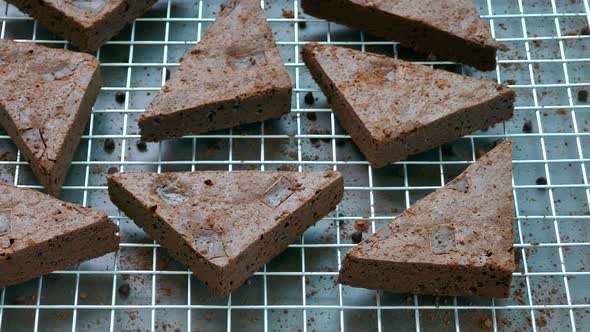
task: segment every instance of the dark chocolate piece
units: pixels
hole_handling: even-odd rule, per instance
[[[51,195],[58,196],[74,154],[89,118],[92,107],[100,91],[101,80],[98,60],[91,55],[69,51],[64,49],[55,49],[28,43],[19,43],[9,40],[0,40],[0,107],[0,123],[12,138],[29,162],[34,173],[40,182]]]
[[[6,0],[11,4],[15,5],[18,9],[34,18],[50,31],[66,39],[79,49],[88,52],[95,51],[136,18],[146,12],[157,0],[65,0]]]
[[[471,0],[454,0],[450,1],[432,0],[385,0],[379,1],[357,0],[303,0],[301,4],[305,13],[368,32],[381,37],[394,40],[417,51],[466,64],[482,70],[494,70],[496,65],[496,51],[502,47],[492,37],[486,23],[481,19],[477,9]]]
[[[445,296],[509,297],[512,274],[515,270],[515,261],[513,247],[513,221],[514,217],[512,185],[511,141],[506,141],[496,147],[443,188],[420,200],[373,235],[351,249],[343,260],[338,282],[353,286],[399,292],[407,292]]]
[[[102,212],[67,203],[33,190],[16,187],[0,183],[0,287],[18,284],[56,270],[60,270],[89,259],[95,258],[118,249],[119,242],[118,227]]]
[[[204,171],[181,173],[119,173],[108,177],[109,193],[112,201],[180,262],[187,266],[190,270],[218,295],[224,295],[239,287],[249,276],[285,249],[302,235],[304,231],[335,208],[343,196],[343,179],[339,173],[330,171],[301,173],[293,172],[228,172]]]
[[[514,105],[515,93],[507,87],[493,82],[469,77],[378,55],[340,47],[319,45],[312,42],[303,48],[303,59],[316,81],[330,100],[333,109],[340,123],[368,160],[375,167],[383,167],[392,162],[404,159],[410,155],[422,152],[512,117]]]
[[[269,119],[279,118],[290,111],[292,86],[289,74],[283,63],[265,15],[258,0],[232,0],[208,30],[200,42],[189,52],[163,88],[138,120],[142,139],[148,142],[178,137],[189,134],[201,134],[209,131],[228,128]]]

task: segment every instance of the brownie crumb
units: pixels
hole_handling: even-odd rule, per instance
[[[544,177],[540,177],[536,179],[536,184],[539,185],[547,185],[547,183],[548,183],[546,178]]]
[[[112,153],[115,149],[115,143],[113,139],[109,138],[106,138],[104,142],[104,151],[108,153]]]
[[[529,120],[525,120],[524,125],[523,123],[522,131],[525,133],[531,133],[533,128],[532,122]]]
[[[353,243],[357,244],[361,242],[362,240],[362,232],[355,232],[351,234],[351,239]]]
[[[481,321],[481,328],[484,329],[488,329],[488,330],[493,328],[493,324],[492,321],[488,318],[487,318]]]
[[[369,222],[364,220],[359,220],[355,222],[354,227],[356,231],[363,232],[368,232],[369,228]]]
[[[299,22],[299,24],[298,24],[300,29],[306,29],[307,26],[305,21],[301,21],[303,22]]]
[[[213,182],[209,179],[208,179],[204,181],[205,185],[209,186],[213,186]]]
[[[107,170],[107,174],[114,174],[118,172],[118,168],[116,167],[111,167]]]
[[[136,145],[137,149],[141,152],[146,152],[147,150],[147,144],[143,141],[137,141]]]
[[[583,27],[580,32],[581,32],[581,35],[590,35],[590,26],[588,25],[587,25]]]
[[[304,98],[304,102],[309,105],[313,105],[315,101],[315,99],[313,94],[310,90],[310,92],[307,92]]]
[[[119,286],[118,291],[121,296],[125,297],[125,298],[129,296],[130,292],[130,288],[129,284],[126,283]]]
[[[580,90],[578,93],[578,101],[586,103],[588,100],[588,91],[586,90]]]
[[[306,116],[308,120],[312,121],[316,121],[317,120],[317,116],[315,112],[306,112]]]
[[[115,94],[115,99],[117,103],[122,104],[125,102],[126,98],[126,94],[123,92],[120,91]]]
[[[292,10],[287,10],[283,9],[282,12],[282,16],[285,18],[291,19],[294,18],[294,14]]]

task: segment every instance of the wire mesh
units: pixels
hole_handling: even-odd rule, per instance
[[[415,53],[395,43],[304,15],[297,0],[261,1],[294,84],[292,112],[281,119],[154,144],[139,149],[136,120],[183,56],[201,37],[219,12],[221,1],[164,0],[95,53],[101,61],[104,84],[61,194],[65,200],[106,211],[120,225],[122,241],[118,252],[0,291],[0,331],[94,330],[189,331],[258,330],[325,331],[453,331],[590,331],[590,272],[585,270],[590,260],[590,189],[587,172],[590,144],[590,106],[578,98],[579,91],[590,89],[590,37],[579,32],[590,20],[589,0],[476,0],[482,17],[490,23],[493,36],[511,50],[500,54],[496,71],[484,73]],[[159,172],[204,169],[314,170],[335,169],[345,174],[345,198],[336,210],[306,232],[305,236],[251,277],[240,289],[223,299],[210,295],[203,284],[174,260],[109,202],[105,184],[106,173],[116,171],[146,170]],[[514,144],[515,244],[518,266],[508,300],[420,296],[351,288],[334,283],[342,256],[352,245],[350,236],[357,221],[369,221],[372,233],[412,203],[450,181],[499,139],[510,138]],[[382,169],[371,168],[336,121],[328,103],[300,59],[299,48],[311,40],[383,54],[509,84],[519,94],[514,119]],[[0,37],[35,42],[54,47],[72,47],[2,0]],[[0,130],[0,180],[20,186],[40,189],[28,166],[8,136]],[[116,142],[115,152],[107,153],[102,146],[108,137]],[[125,92],[125,103],[115,101],[116,92]],[[303,101],[309,92],[316,98],[312,105]],[[526,121],[531,121],[531,131],[522,129]]]

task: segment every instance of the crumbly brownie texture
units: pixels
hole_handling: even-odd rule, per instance
[[[6,0],[10,3],[37,20],[50,31],[66,39],[79,49],[86,52],[95,51],[136,18],[146,12],[157,0],[76,0]]]
[[[18,284],[56,270],[60,270],[83,261],[101,256],[118,249],[119,241],[118,228],[104,213],[61,201],[36,191],[12,186],[0,183],[0,287]]]
[[[343,179],[339,173],[330,171],[301,173],[293,172],[227,172],[206,171],[198,172],[156,174],[152,173],[120,173],[112,175],[108,179],[109,193],[112,201],[180,262],[187,266],[201,280],[218,295],[225,295],[237,288],[253,273],[285,249],[302,235],[306,229],[333,210],[343,197]]]
[[[50,195],[58,196],[75,152],[91,112],[92,107],[100,91],[101,82],[99,61],[91,55],[60,49],[54,49],[27,43],[18,43],[8,40],[0,40],[0,110],[0,123],[12,138],[29,162],[34,173]]]
[[[303,59],[315,80],[329,99],[339,121],[368,160],[375,167],[383,167],[392,162],[404,159],[410,155],[422,152],[510,118],[513,114],[515,93],[507,87],[493,82],[473,78],[382,56],[340,47],[319,45],[312,42],[303,48]]]
[[[273,34],[258,0],[232,0],[225,8],[217,19],[210,27],[203,38],[185,57],[170,79],[148,107],[138,121],[143,141],[157,141],[189,134],[197,134],[280,117],[290,111],[292,86],[289,74],[284,65],[274,41]]]
[[[512,273],[516,270],[513,248],[513,222],[514,216],[512,191],[511,142],[507,141],[499,145],[447,185],[418,202],[376,233],[350,250],[343,261],[338,281],[351,286],[399,292],[407,292],[447,296],[509,297]]]
[[[471,0],[454,0],[450,1],[432,0],[383,0],[379,1],[369,0],[302,0],[302,7],[305,13],[368,32],[381,37],[398,41],[403,45],[423,53],[432,53],[437,56],[472,66],[481,70],[494,70],[496,63],[496,51],[501,47],[492,37],[486,23],[481,19],[477,9]]]

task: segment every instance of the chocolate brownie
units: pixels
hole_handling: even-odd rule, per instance
[[[6,0],[11,4],[15,5],[18,9],[34,18],[50,31],[66,39],[79,49],[88,52],[95,51],[114,36],[128,24],[148,10],[157,0],[65,0]]]
[[[368,160],[375,167],[383,167],[391,163],[459,138],[465,135],[511,118],[513,114],[515,93],[507,87],[491,81],[482,80],[382,56],[341,47],[320,45],[313,43],[303,47],[303,59],[315,80],[329,99],[339,121]]]
[[[101,256],[118,249],[119,242],[118,227],[102,212],[64,202],[36,191],[12,186],[0,183],[0,287],[18,284],[56,270],[60,270],[83,261]]]
[[[218,18],[210,27],[201,41],[189,52],[163,88],[148,107],[139,120],[142,141],[157,141],[189,134],[197,134],[280,117],[290,111],[291,101],[292,83],[274,41],[273,34],[258,0],[232,0],[226,6]]]
[[[64,49],[55,49],[28,43],[18,43],[8,40],[0,40],[0,107],[0,123],[12,138],[17,146],[28,160],[36,177],[51,195],[58,196],[74,154],[89,118],[92,107],[100,91],[101,80],[98,60],[91,55],[69,51]]]
[[[471,0],[454,0],[450,1],[432,0],[384,0],[380,1],[358,0],[302,0],[302,7],[305,13],[368,32],[377,36],[398,41],[403,45],[423,53],[431,53],[442,58],[459,62],[483,70],[494,70],[496,65],[496,51],[502,47],[492,38],[489,28],[481,18],[475,6]]]
[[[515,261],[513,249],[513,221],[514,217],[512,188],[511,141],[506,141],[497,146],[443,188],[420,200],[373,235],[351,249],[343,260],[338,281],[351,286],[399,292],[407,292],[447,296],[509,297],[512,274],[515,270]]]
[[[120,173],[109,176],[108,184],[111,200],[175,258],[186,266],[211,289],[218,295],[225,295],[237,288],[253,273],[285,249],[302,235],[306,229],[333,210],[343,197],[343,178],[339,173],[330,171],[322,172],[267,172],[245,171],[235,172],[204,171],[180,173]]]

